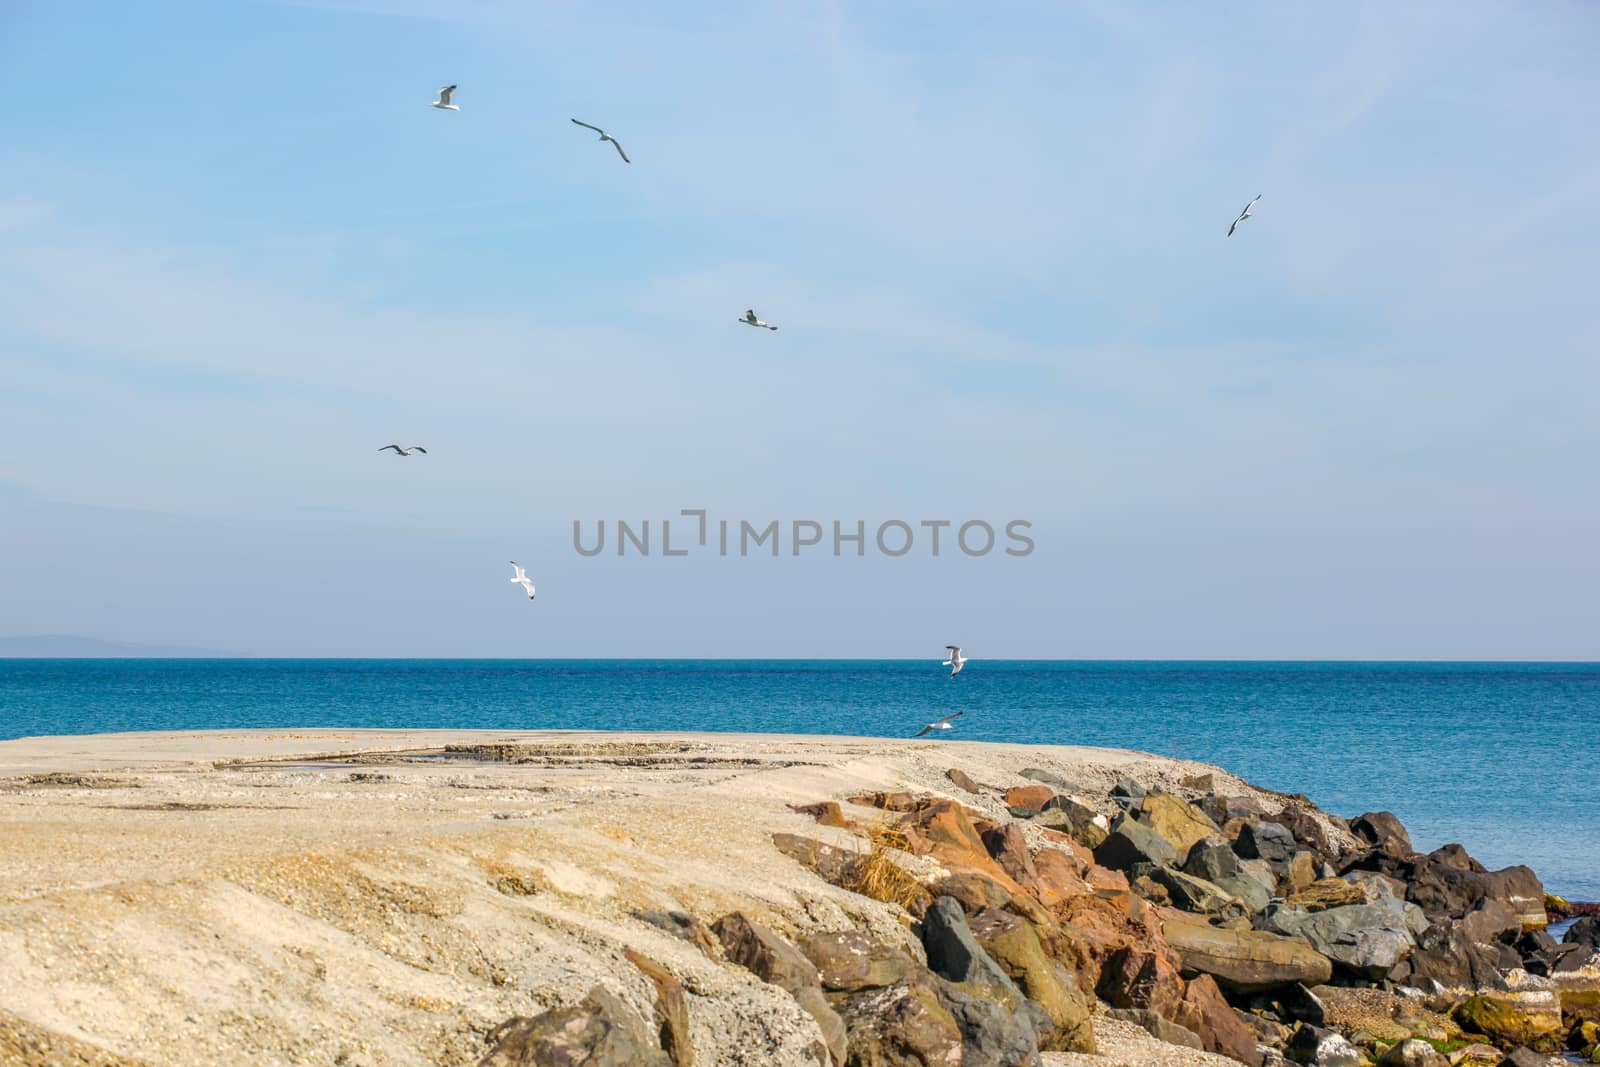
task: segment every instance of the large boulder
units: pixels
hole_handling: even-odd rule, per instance
[[[1035,784],[1035,785],[1012,787],[1006,791],[1003,798],[1006,805],[1010,808],[1034,812],[1041,811],[1056,794],[1049,785]]]
[[[1350,822],[1350,831],[1366,845],[1398,857],[1408,857],[1414,853],[1408,833],[1398,818],[1389,811],[1365,813]]]
[[[1447,990],[1468,991],[1506,988],[1499,970],[1501,959],[1498,948],[1473,941],[1456,921],[1444,920],[1432,925],[1418,937],[1418,945],[1408,960],[1411,970],[1410,983],[1415,985],[1430,981]]]
[[[1177,859],[1177,852],[1167,840],[1150,828],[1124,813],[1113,822],[1107,837],[1094,851],[1095,863],[1114,870],[1127,871],[1136,864],[1148,863],[1158,867],[1172,865]]]
[[[1200,1035],[1205,1050],[1225,1055],[1253,1067],[1260,1067],[1263,1058],[1257,1047],[1254,1032],[1242,1022],[1226,1001],[1214,980],[1209,975],[1200,975],[1189,982],[1173,1021]]]
[[[963,1036],[960,1026],[931,983],[901,982],[885,988],[865,990],[839,998],[836,1005],[847,1031],[848,1063],[851,1067],[963,1067]]]
[[[1078,797],[1058,795],[1048,802],[1045,809],[1036,820],[1040,824],[1065,832],[1086,849],[1095,849],[1109,834],[1109,820]]]
[[[1233,846],[1240,857],[1247,859],[1262,859],[1272,863],[1287,863],[1299,848],[1291,832],[1279,823],[1265,820],[1250,820],[1243,824]]]
[[[744,967],[763,980],[789,992],[799,1006],[816,1020],[833,1063],[838,1067],[845,1062],[847,1033],[845,1024],[823,995],[818,968],[800,951],[777,934],[740,912],[733,912],[714,922],[712,930],[719,937],[726,960]]]
[[[1154,868],[1148,876],[1167,891],[1168,898],[1173,905],[1187,912],[1210,915],[1220,915],[1232,909],[1236,914],[1252,910],[1240,898],[1214,883],[1182,871],[1165,868]]]
[[[1526,930],[1547,926],[1543,886],[1532,870],[1522,865],[1491,872],[1475,860],[1458,844],[1448,844],[1427,854],[1400,860],[1377,849],[1358,858],[1347,869],[1376,870],[1407,883],[1407,899],[1419,905],[1431,919],[1462,917],[1483,899],[1494,899],[1507,906]]]
[[[1247,912],[1254,913],[1263,910],[1270,902],[1275,881],[1269,870],[1262,879],[1260,871],[1254,874],[1246,871],[1241,861],[1228,842],[1220,838],[1209,838],[1192,845],[1181,869],[1186,873],[1204,879],[1242,902]]]
[[[510,1018],[488,1034],[489,1051],[479,1060],[479,1067],[541,1067],[558,1064],[581,1064],[585,1067],[672,1067],[672,1062],[640,1015],[619,998],[598,985],[577,1005],[554,1009],[536,1016]]]
[[[1165,793],[1153,793],[1145,796],[1138,819],[1170,843],[1180,862],[1194,844],[1221,833],[1219,828],[1201,809],[1174,795]]]
[[[1450,1067],[1449,1059],[1426,1042],[1416,1039],[1407,1039],[1397,1043],[1384,1052],[1377,1060],[1377,1067]]]
[[[1524,1045],[1539,1050],[1554,1050],[1559,1047],[1563,1035],[1559,1014],[1529,1010],[1509,997],[1478,995],[1470,998],[1455,1008],[1451,1017],[1468,1033],[1482,1034],[1502,1046]]]
[[[1036,1026],[1027,1010],[1011,1010],[989,998],[971,993],[965,988],[945,983],[940,990],[940,999],[953,1018],[962,1035],[960,1067],[1036,1067],[1039,1063]]]
[[[1050,1017],[1054,1025],[1054,1034],[1040,1045],[1044,1051],[1095,1052],[1095,1043],[1091,1020],[1091,1004],[1077,986],[1075,975],[1046,953],[1037,930],[1031,923],[1013,913],[990,909],[973,916],[969,926],[981,945],[1027,998],[1039,1004]]]
[[[1166,958],[1153,952],[1126,947],[1115,952],[1102,966],[1097,992],[1101,999],[1116,1008],[1147,1008],[1167,1018],[1175,1018],[1184,993],[1184,985],[1176,968]]]
[[[628,947],[623,954],[652,984],[656,990],[655,1015],[659,1043],[674,1067],[693,1067],[696,1059],[689,1024],[686,993],[682,982],[658,962]]]
[[[1184,974],[1210,974],[1224,989],[1237,993],[1255,993],[1297,983],[1316,985],[1328,981],[1332,974],[1332,962],[1305,942],[1265,931],[1233,929],[1213,926],[1198,920],[1181,920],[1174,917],[1164,921],[1163,930],[1167,943],[1180,954]]]
[[[1010,878],[1019,884],[1026,886],[1036,879],[1037,875],[1026,839],[1019,824],[1012,822],[999,826],[987,827],[979,833],[990,856]]]
[[[969,985],[1013,1006],[1023,998],[1020,991],[1005,972],[984,949],[969,925],[960,903],[954,897],[942,896],[935,900],[923,920],[922,937],[929,969],[951,982]]]
[[[900,949],[873,938],[858,930],[810,935],[799,943],[800,950],[817,970],[822,988],[828,992],[847,993],[888,986],[907,981],[926,973],[926,968]]]
[[[1373,903],[1342,906],[1314,912],[1286,905],[1271,910],[1260,920],[1264,929],[1289,937],[1301,937],[1345,972],[1370,980],[1381,980],[1415,949],[1417,935],[1428,929],[1428,922],[1421,909],[1415,905],[1391,899],[1383,899]]]
[[[1562,939],[1562,944],[1583,944],[1600,950],[1600,916],[1590,915],[1579,919],[1564,932]]]

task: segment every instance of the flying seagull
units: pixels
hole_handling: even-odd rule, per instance
[[[458,86],[454,84],[439,88],[439,98],[432,102],[431,106],[438,109],[460,111],[459,106],[451,102],[452,95]]]
[[[510,581],[521,585],[525,590],[530,600],[535,599],[535,587],[533,583],[528,577],[524,568],[514,561],[510,561],[514,569],[514,577]]]
[[[625,163],[631,163],[631,161],[616,138],[600,128],[573,118],[573,123],[599,133],[601,141],[609,141],[614,146]]]
[[[945,646],[949,652],[948,658],[943,661],[941,665],[951,667],[951,674],[952,678],[962,670],[968,659],[963,656],[959,646],[949,645]]]
[[[381,447],[379,451],[391,450],[395,451],[397,455],[404,457],[416,453],[427,454],[427,450],[421,446],[413,446],[405,447],[394,444]]]
[[[778,327],[767,323],[759,319],[753,309],[747,309],[745,316],[737,320],[738,322],[756,327],[763,327],[773,331],[777,331]]]
[[[1230,226],[1227,236],[1232,236],[1237,226],[1246,219],[1252,217],[1251,209],[1260,198],[1261,200],[1261,194],[1259,194],[1248,203],[1240,214]]]
[[[958,711],[925,725],[914,737],[920,737],[935,731],[954,729],[950,720],[962,716],[963,712]]]

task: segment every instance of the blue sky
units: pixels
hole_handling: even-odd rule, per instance
[[[0,160],[0,634],[54,632],[285,655],[923,655],[954,639],[986,657],[1593,658],[1600,654],[1600,346],[1593,313],[1600,154],[1592,135],[1600,13],[1591,5],[1186,6],[881,4],[616,6],[524,3],[12,3],[0,8],[0,88],[9,100]],[[733,519],[1029,519],[1038,548],[1029,558],[582,559],[571,549],[572,520],[659,519],[696,506]],[[541,592],[529,606],[507,582],[506,558],[527,562]],[[567,121],[574,115],[617,132],[633,165]],[[378,457],[374,448],[395,439],[427,444],[427,459]],[[784,328],[768,334],[732,322],[749,305]],[[1257,215],[1227,240],[1228,221],[1258,191]],[[426,107],[453,80],[460,113]]]

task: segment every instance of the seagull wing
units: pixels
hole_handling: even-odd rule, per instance
[[[509,561],[514,568],[515,576],[511,580],[521,583],[527,581],[525,569],[519,564],[514,561]]]
[[[951,720],[959,717],[965,713],[961,711],[959,711],[943,717],[934,721],[937,723],[945,723]]]
[[[934,730],[934,726],[930,724],[925,726],[917,733],[913,735],[914,738],[923,736],[933,731]]]
[[[574,118],[570,120],[575,124],[592,130],[603,135],[605,132],[598,127],[581,121]]]
[[[1240,220],[1236,219],[1230,226],[1227,236],[1231,237],[1233,234]]]
[[[443,105],[449,105],[451,102],[451,96],[458,86],[452,85],[441,87],[439,91],[439,103]]]
[[[614,138],[607,137],[614,146],[625,163],[631,163],[631,161],[618,141]]]
[[[961,650],[960,646],[951,645],[947,645],[946,648],[951,651],[955,653],[959,654]]]
[[[427,450],[421,446],[413,446],[413,450],[419,453],[423,454],[427,454]]]

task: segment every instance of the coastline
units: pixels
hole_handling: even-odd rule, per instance
[[[477,1064],[499,1023],[553,1009],[577,1011],[597,984],[651,1026],[676,987],[677,1025],[700,1063],[815,1063],[816,1041],[838,1038],[819,1017],[865,1034],[863,992],[828,988],[826,1001],[759,977],[725,919],[735,914],[789,946],[849,932],[928,971],[929,901],[999,885],[1007,898],[963,899],[980,941],[1000,915],[1050,934],[1051,966],[1067,972],[1058,989],[1044,972],[1012,981],[1030,1003],[1059,992],[1052,1043],[1070,1047],[1076,1011],[1099,1039],[1099,1054],[1047,1052],[1045,1063],[1249,1063],[1239,1030],[1251,1009],[1249,982],[1217,983],[1188,938],[1252,926],[1232,900],[1208,901],[1189,864],[1118,862],[1099,835],[1122,813],[1127,837],[1149,845],[1138,826],[1183,839],[1258,833],[1277,818],[1293,827],[1281,876],[1265,858],[1255,875],[1323,885],[1337,856],[1367,865],[1343,883],[1379,887],[1318,911],[1400,907],[1391,885],[1420,862],[1391,841],[1380,847],[1298,798],[1257,788],[1220,768],[1127,750],[980,742],[707,733],[467,730],[224,730],[20,739],[0,743],[0,1044],[23,1062]],[[1187,1019],[1211,1051],[1162,1042],[1113,1010]],[[1515,925],[1491,931],[1505,950],[1544,922],[1516,877],[1505,895]],[[875,859],[907,899],[874,899],[844,870],[859,855]],[[1550,989],[1535,983],[1505,994],[1547,1024]],[[1265,1059],[1275,1027],[1311,1025],[1272,1011],[1248,1042]],[[692,915],[709,946],[639,916]],[[1369,987],[1396,996],[1398,965]],[[1163,799],[1112,796],[1120,781]],[[1300,985],[1334,979],[1311,960]],[[1440,911],[1426,925],[1453,931],[1460,921]],[[1087,932],[1077,947],[1061,945],[1066,927]],[[965,1004],[942,976],[945,1003]],[[1106,977],[1137,963],[1126,984]],[[1311,932],[1264,943],[1317,941]],[[1600,980],[1576,969],[1568,984]]]

